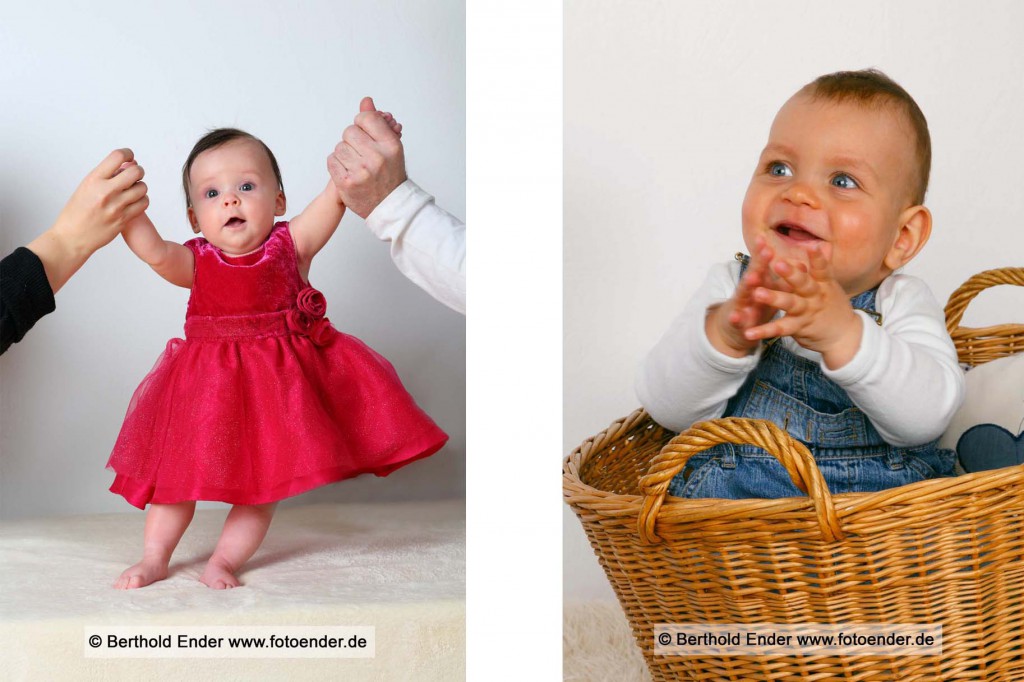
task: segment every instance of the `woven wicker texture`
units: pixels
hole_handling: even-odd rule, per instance
[[[953,339],[961,361],[971,365],[976,365],[1024,350],[1024,324],[1005,324],[982,328],[964,328],[959,325],[968,304],[984,289],[1003,284],[1024,286],[1024,268],[1003,268],[982,272],[972,277],[955,291],[951,296],[945,310],[948,331]]]
[[[563,462],[564,497],[579,518],[623,608],[655,680],[1024,680],[1024,650],[1020,633],[1024,615],[1024,466],[921,482],[880,492],[830,495],[807,449],[769,422],[735,419],[704,421],[674,438],[640,409],[584,442]],[[663,623],[873,623],[942,624],[942,656],[839,656],[832,655],[671,657],[653,655],[653,626]],[[692,455],[722,442],[751,443],[778,457],[807,497],[761,500],[691,500],[666,496],[668,483]],[[1004,325],[961,333],[960,356],[981,362],[1022,350],[1021,325]],[[981,289],[998,284],[1024,285],[1024,267],[979,274],[952,296],[946,317],[956,331],[965,306]]]

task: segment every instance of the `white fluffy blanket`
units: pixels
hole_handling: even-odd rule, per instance
[[[144,512],[19,521],[0,526],[0,679],[9,680],[210,680],[261,679],[449,680],[465,678],[465,501],[367,505],[320,504],[279,510],[262,547],[238,576],[244,586],[229,590],[211,590],[197,580],[218,536],[228,509],[199,511],[174,554],[168,579],[138,590],[118,591],[110,587],[121,571],[141,558]],[[374,659],[96,659],[83,657],[85,626],[318,625],[376,627]]]
[[[636,645],[626,616],[616,601],[570,601],[563,604],[563,679],[567,682],[650,682],[651,678],[640,650]]]

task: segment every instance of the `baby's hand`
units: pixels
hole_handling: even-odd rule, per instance
[[[744,336],[748,341],[755,342],[766,338],[790,336],[802,347],[821,353],[826,366],[831,369],[842,367],[851,360],[859,348],[862,329],[860,319],[852,309],[847,295],[840,284],[833,278],[830,264],[816,243],[809,248],[809,269],[798,263],[782,260],[773,263],[771,268],[788,290],[780,290],[777,285],[757,287],[752,294],[753,299],[762,305],[785,311],[785,316],[745,330]]]
[[[397,121],[390,112],[378,112],[383,120],[388,123],[389,126],[396,135],[401,139],[402,124]]]
[[[713,346],[721,352],[736,357],[742,357],[748,354],[758,345],[759,341],[750,339],[745,335],[746,331],[770,320],[778,310],[756,299],[753,294],[758,288],[767,285],[770,280],[770,266],[774,259],[774,253],[761,236],[756,241],[750,264],[737,286],[732,298],[711,312],[706,319],[706,333]],[[785,283],[772,285],[786,287]]]

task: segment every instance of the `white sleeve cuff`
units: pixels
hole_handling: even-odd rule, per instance
[[[760,344],[756,347],[755,352],[741,358],[730,356],[716,349],[711,343],[706,333],[705,320],[701,320],[700,324],[693,325],[691,332],[694,336],[691,340],[697,350],[698,359],[710,367],[724,374],[746,374],[753,370],[757,365],[763,352],[764,344]]]
[[[433,200],[433,197],[423,190],[411,180],[407,179],[382,200],[367,217],[365,221],[367,226],[379,239],[386,240],[393,239],[403,226],[403,222],[408,221],[408,216],[415,215],[420,208]]]

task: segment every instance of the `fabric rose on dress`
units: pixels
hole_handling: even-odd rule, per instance
[[[299,310],[313,318],[318,319],[324,317],[326,310],[326,299],[322,293],[312,287],[308,287],[299,292],[296,301]]]
[[[314,321],[310,316],[297,309],[292,309],[287,312],[286,320],[288,327],[292,331],[304,335],[308,335]]]
[[[331,327],[328,318],[322,318],[314,322],[308,336],[315,345],[320,346],[326,345],[331,339],[330,335]]]
[[[326,310],[326,299],[322,293],[312,287],[308,287],[299,292],[296,299],[296,308],[289,310],[286,317],[287,325],[291,331],[308,337],[315,345],[324,346],[330,339],[330,324],[328,319],[324,317]]]

